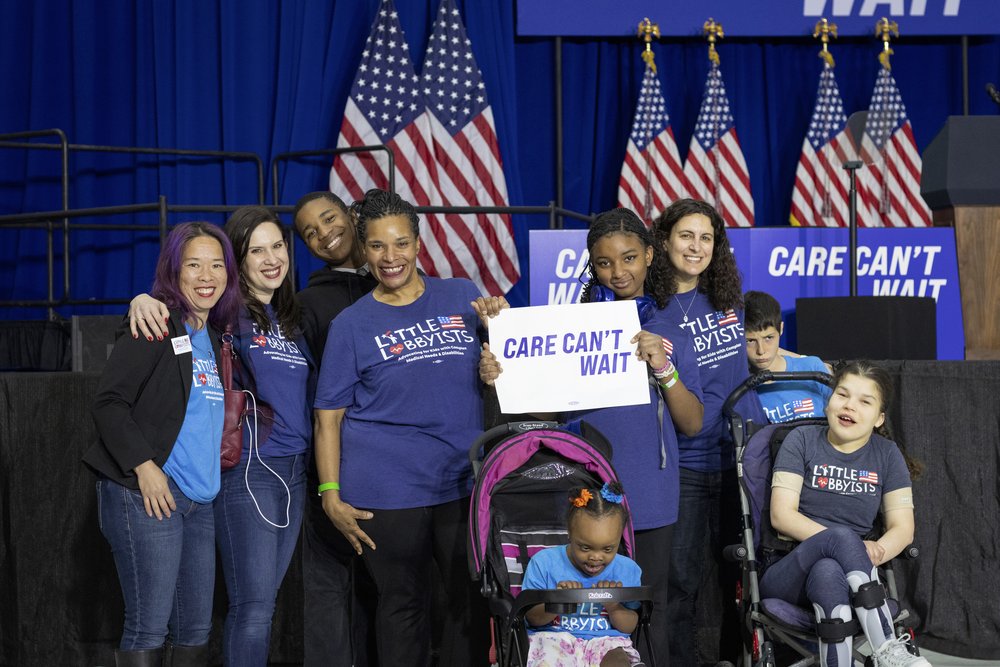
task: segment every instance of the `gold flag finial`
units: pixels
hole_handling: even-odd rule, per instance
[[[891,37],[899,37],[898,25],[895,21],[891,21],[884,17],[877,22],[875,29],[875,35],[881,39],[883,43],[883,48],[878,57],[879,61],[886,70],[891,70],[890,57],[894,52],[890,46]]]
[[[655,55],[651,48],[651,43],[654,37],[659,39],[660,33],[658,24],[654,23],[653,24],[648,17],[639,22],[637,32],[637,36],[645,42],[645,48],[642,54],[642,58],[655,74],[656,68],[654,61]]]
[[[709,60],[714,64],[718,66],[720,63],[720,58],[716,49],[716,41],[724,37],[723,26],[710,17],[703,25],[703,34],[707,35],[709,46]]]
[[[828,46],[831,36],[836,39],[837,35],[837,26],[829,21],[825,18],[821,18],[816,24],[814,28],[813,37],[821,39],[822,45],[822,51],[818,54],[830,68],[835,67],[835,62],[828,48]]]

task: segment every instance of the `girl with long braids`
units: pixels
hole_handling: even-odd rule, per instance
[[[652,641],[654,653],[665,659],[668,653],[667,582],[673,527],[678,515],[678,431],[691,435],[700,431],[702,418],[701,391],[694,350],[689,333],[674,326],[665,316],[664,307],[670,302],[666,286],[666,257],[654,251],[653,236],[634,212],[620,207],[597,215],[588,232],[587,245],[589,255],[588,280],[582,291],[581,302],[632,300],[637,304],[642,329],[630,339],[637,347],[636,356],[647,364],[650,381],[649,404],[595,409],[560,415],[569,428],[577,428],[581,420],[597,428],[612,444],[612,460],[632,508],[638,561],[644,573],[644,584],[653,587]],[[487,345],[480,362],[480,378],[490,385],[502,370]]]

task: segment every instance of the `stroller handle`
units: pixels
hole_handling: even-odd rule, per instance
[[[515,599],[510,615],[511,619],[520,619],[535,605],[545,603],[547,611],[555,613],[571,613],[569,607],[575,608],[578,604],[598,602],[602,604],[613,603],[621,603],[634,601],[642,603],[643,616],[651,612],[652,598],[652,587],[648,586],[633,587],[562,589],[536,589],[522,590]]]
[[[832,376],[827,373],[815,371],[783,372],[761,371],[750,376],[732,391],[723,405],[723,414],[729,419],[740,416],[735,412],[735,406],[745,394],[763,384],[773,381],[815,381],[832,387]]]
[[[478,478],[480,468],[482,464],[480,452],[487,443],[498,439],[508,434],[522,433],[534,430],[549,429],[555,429],[561,427],[558,422],[538,420],[529,421],[513,422],[500,424],[481,434],[473,443],[469,451],[469,459],[474,471],[474,477]]]

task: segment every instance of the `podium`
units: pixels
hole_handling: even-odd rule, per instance
[[[1000,359],[1000,116],[951,116],[923,154],[921,193],[931,209],[935,226],[954,226],[966,346],[966,359]]]

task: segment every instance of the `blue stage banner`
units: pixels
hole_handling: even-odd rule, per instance
[[[858,294],[862,296],[925,296],[935,298],[937,305],[937,340],[938,360],[964,360],[964,334],[953,228],[923,228],[918,229],[862,229],[858,231]],[[727,230],[735,258],[744,278],[744,288],[769,292],[780,302],[786,318],[794,312],[795,299],[801,297],[844,296],[849,294],[848,229],[757,228]],[[529,234],[531,305],[574,303],[579,300],[587,265],[586,230],[532,230]],[[846,324],[863,327],[863,323]]]
[[[700,36],[703,23],[710,17],[720,22],[729,36],[803,36],[811,33],[816,22],[823,16],[836,24],[840,35],[872,35],[875,22],[884,16],[897,21],[906,35],[969,35],[996,34],[1000,19],[1000,3],[996,0],[755,0],[703,0],[699,2],[684,0],[526,0],[517,3],[517,32],[523,36],[635,36],[637,23],[646,17],[658,24],[662,36]]]

